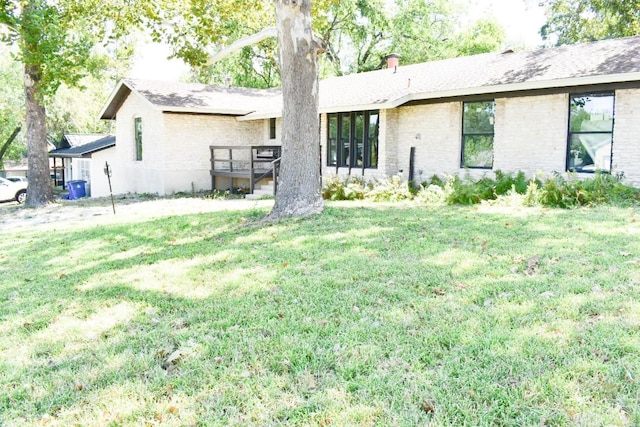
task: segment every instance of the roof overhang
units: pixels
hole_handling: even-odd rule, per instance
[[[126,80],[121,80],[111,94],[99,114],[99,119],[111,120],[115,120],[118,111],[131,92],[138,94],[152,109],[164,113],[195,114],[221,115],[244,116],[255,112],[251,109],[246,109],[230,108],[226,106],[214,107],[189,107],[159,106],[154,104],[145,96],[141,94],[133,87],[127,84]]]
[[[194,114],[222,115],[243,116],[253,113],[253,110],[248,110],[228,108],[209,108],[187,107],[162,107],[161,111],[164,113]]]
[[[532,81],[517,83],[498,84],[471,88],[465,88],[449,90],[408,94],[393,101],[391,107],[378,107],[381,108],[395,108],[412,101],[416,101],[445,98],[452,98],[477,95],[508,93],[513,92],[532,91],[546,89],[565,88],[604,84],[633,82],[634,81],[640,81],[640,72],[605,75],[578,77],[565,79]]]
[[[115,143],[95,149],[83,151],[70,151],[73,149],[69,149],[49,152],[48,155],[49,157],[68,158],[80,158],[87,157],[91,154],[104,150],[115,147]]]
[[[115,120],[117,112],[128,96],[131,93],[132,89],[128,86],[124,80],[121,80],[116,87],[112,92],[99,114],[99,119],[110,120]]]
[[[361,111],[381,109],[393,109],[410,102],[454,98],[459,98],[467,96],[507,94],[513,92],[521,92],[552,89],[578,87],[594,85],[636,82],[640,82],[640,72],[589,76],[562,79],[531,81],[516,83],[508,83],[474,87],[470,87],[447,90],[410,93],[398,98],[376,103],[343,105],[335,105],[318,109],[320,114],[336,113],[350,111]],[[281,112],[269,111],[265,112],[256,112],[238,117],[237,120],[244,121],[267,119],[281,116]]]
[[[275,118],[278,118],[282,116],[282,112],[280,111],[277,112],[273,111],[265,111],[263,112],[252,112],[245,115],[242,115],[236,118],[239,121],[246,121],[263,120]]]

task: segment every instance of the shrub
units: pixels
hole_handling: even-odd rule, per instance
[[[444,180],[440,177],[439,176],[434,174],[430,179],[429,181],[423,183],[422,185],[425,189],[426,188],[430,185],[434,185],[439,187],[444,188],[445,184],[445,180]]]
[[[430,184],[425,187],[423,186],[414,196],[414,200],[417,202],[429,205],[441,205],[445,203],[446,199],[446,195],[445,191],[442,186],[439,186],[434,184]]]
[[[534,177],[528,180],[522,170],[515,175],[496,171],[496,180],[486,177],[474,181],[469,175],[462,178],[458,175],[449,176],[443,179],[435,175],[412,191],[408,183],[399,175],[368,182],[362,177],[356,176],[343,179],[338,176],[326,178],[323,190],[323,198],[333,200],[356,200],[365,199],[378,202],[389,202],[411,200],[426,204],[457,204],[468,205],[497,200],[497,204],[534,206],[539,205],[550,207],[569,208],[602,204],[627,205],[640,203],[640,189],[622,185],[621,177],[597,172],[592,178],[580,179],[571,173],[566,180],[560,173],[555,173],[549,178],[541,179]]]
[[[527,191],[528,181],[523,171],[519,171],[515,177],[510,173],[505,173],[499,170],[495,171],[496,176],[495,185],[495,192],[497,196],[504,195],[514,190],[517,194],[523,194]]]
[[[523,199],[523,205],[531,207],[540,204],[540,188],[539,181],[534,178],[532,178],[529,182],[525,191]]]
[[[413,194],[407,181],[404,180],[402,176],[396,174],[395,176],[378,179],[365,194],[365,199],[380,202],[389,202],[409,200],[413,199]]]
[[[322,190],[322,197],[327,200],[359,200],[363,199],[367,187],[367,183],[363,177],[354,176],[343,179],[339,176],[327,177]]]
[[[483,200],[495,199],[495,182],[489,178],[483,178],[475,182],[467,175],[463,180],[457,174],[448,178],[445,185],[446,201],[449,204],[457,204],[468,205],[480,203]]]

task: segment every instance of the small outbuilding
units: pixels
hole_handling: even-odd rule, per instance
[[[109,160],[115,150],[116,140],[114,135],[100,134],[65,134],[57,148],[49,152],[49,156],[52,160],[52,174],[55,186],[62,186],[64,189],[69,181],[84,181],[87,195],[97,192],[99,194],[108,193],[108,184],[103,172],[105,161]]]

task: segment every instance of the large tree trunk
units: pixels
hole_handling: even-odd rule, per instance
[[[50,181],[50,173],[46,132],[46,115],[45,108],[37,94],[40,77],[40,71],[37,66],[25,65],[25,83],[26,115],[28,158],[28,186],[26,206],[33,207],[41,207],[53,201],[53,193]]]
[[[311,25],[311,0],[275,0],[281,68],[283,100],[282,149],[282,160],[275,204],[269,217],[275,219],[291,216],[303,216],[321,212],[324,206],[321,194],[319,113],[318,74],[318,56],[321,51],[320,45],[314,37]]]

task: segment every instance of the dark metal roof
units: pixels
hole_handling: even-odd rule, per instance
[[[73,140],[76,141],[80,139],[84,139],[85,143],[81,145],[72,146],[68,148],[62,148],[50,151],[49,153],[49,157],[79,158],[88,156],[92,153],[115,146],[116,140],[114,135],[83,135],[88,137],[86,138],[77,138]],[[85,141],[90,140],[90,143]]]

